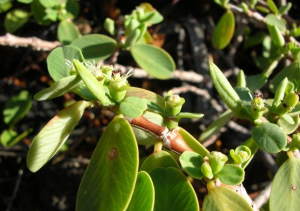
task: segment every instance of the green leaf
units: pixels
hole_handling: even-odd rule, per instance
[[[27,12],[19,9],[15,9],[7,13],[5,17],[4,24],[6,31],[10,33],[13,33],[23,26],[29,20],[30,14]]]
[[[200,136],[199,139],[200,142],[203,142],[209,138],[213,135],[219,132],[222,127],[228,123],[230,119],[234,116],[233,112],[231,110],[227,110],[219,116],[215,121],[210,124]]]
[[[230,185],[237,185],[242,183],[244,179],[244,174],[245,174],[244,170],[240,167],[236,165],[230,164],[225,164],[222,169],[217,175],[218,179],[219,178],[222,183]]]
[[[92,105],[92,103],[84,101],[79,101],[66,108],[61,111],[47,123],[44,127],[34,139],[28,153],[27,158],[27,165],[30,171],[35,172],[39,170],[43,166],[55,155],[65,142],[68,138],[70,134],[75,127],[82,116],[84,109]]]
[[[57,35],[59,40],[62,44],[67,45],[71,43],[74,40],[80,37],[81,36],[79,31],[76,25],[73,23],[67,20],[60,22],[58,28]]]
[[[295,211],[299,210],[300,198],[300,174],[299,176],[300,168],[300,160],[295,158],[291,158],[293,159],[289,159],[282,164],[275,176],[272,186],[270,198],[270,210],[275,211],[283,211],[281,210]]]
[[[251,151],[251,155],[249,159],[245,162],[243,163],[241,167],[244,169],[246,168],[246,167],[250,162],[254,156],[257,151],[258,148],[253,138],[254,137],[250,137],[250,138],[241,144],[241,146],[247,146]]]
[[[41,91],[36,94],[35,93],[34,99],[38,101],[41,101],[50,99],[64,95],[64,94],[69,92],[80,84],[81,80],[81,78],[77,75],[72,75],[61,79],[57,81],[50,87]]]
[[[136,44],[131,47],[130,51],[133,57],[140,67],[144,69],[148,74],[159,79],[166,79],[170,77],[175,68],[175,64],[172,58],[167,52],[162,49],[155,46],[150,45],[146,44]]]
[[[12,127],[26,115],[30,109],[32,105],[31,97],[28,91],[24,90],[18,94],[11,97],[6,104],[4,109],[3,112],[4,122],[11,127]]]
[[[90,61],[94,61],[104,60],[110,56],[116,49],[117,48],[117,44],[115,40],[107,36],[98,34],[89,34],[91,35],[86,35],[73,41],[70,46],[75,46],[81,50],[86,60]]]
[[[209,211],[229,211],[238,210],[249,211],[253,211],[252,207],[249,204],[242,196],[230,189],[226,187],[219,187],[211,189],[204,199],[202,210]]]
[[[73,61],[71,60],[76,59],[77,59],[82,62],[84,59],[81,52],[78,48],[71,46],[66,46],[62,47],[59,47],[53,50],[49,55],[47,59],[47,63],[48,69],[50,76],[54,79],[52,80],[57,81],[65,77],[70,76],[70,72],[72,68],[65,64],[65,60]]]
[[[144,99],[146,99],[156,104],[163,109],[165,108],[165,101],[163,97],[159,95],[158,95],[153,92],[143,89],[135,87],[130,87],[127,89],[126,96],[126,97],[130,97],[132,96]]]
[[[201,170],[201,167],[204,162],[204,160],[202,156],[201,157],[198,153],[186,151],[180,156],[179,160],[184,171],[189,175],[194,178],[198,179],[202,179],[204,175],[203,174]]]
[[[286,26],[283,21],[278,18],[278,17],[273,14],[268,14],[265,18],[267,24],[269,25],[273,25],[275,26],[282,32],[286,30]]]
[[[135,182],[136,184],[138,165],[138,149],[135,138],[130,125],[125,119],[117,117],[109,124],[100,139],[94,152],[90,162],[86,170],[80,185],[77,197],[76,208],[77,211],[86,210],[125,210],[129,203],[134,190]]]
[[[178,169],[172,168],[155,168],[150,173],[155,189],[155,201],[154,210],[160,211],[161,210],[181,210],[192,211],[199,210],[198,200],[193,188],[189,181],[186,178]]]
[[[111,35],[115,35],[115,25],[114,20],[110,19],[111,18],[106,18],[104,23],[104,27],[106,31],[110,33]]]
[[[33,0],[33,2],[31,4],[31,10],[33,14],[33,15],[38,23],[38,24],[45,25],[49,25],[52,21],[48,18],[48,14],[46,12],[46,8],[41,4],[39,0]]]
[[[26,4],[30,4],[33,0],[17,0],[18,2]]]
[[[130,47],[136,43],[141,34],[141,32],[139,28],[137,28],[135,29],[129,33],[127,37],[126,36],[125,47],[126,48]]]
[[[271,11],[276,15],[278,15],[278,9],[276,5],[273,1],[274,0],[267,0],[267,3]]]
[[[199,154],[203,157],[208,156],[206,155],[210,152],[197,140],[188,132],[184,129],[180,127],[177,128],[177,129],[180,134],[189,147],[195,152]]]
[[[15,131],[11,130],[4,130],[1,135],[0,139],[1,143],[4,147],[11,147],[18,143],[20,141],[31,133],[33,130],[31,127],[29,130],[25,131],[21,134],[19,134]]]
[[[143,145],[150,146],[154,145],[157,141],[157,137],[156,137],[152,134],[148,132],[147,132],[144,130],[138,128],[132,127],[132,129],[134,133],[135,137],[137,141],[138,145]]]
[[[270,90],[274,93],[281,82],[286,76],[290,81],[295,80],[296,80],[299,85],[300,83],[300,70],[297,62],[293,62],[293,63],[286,67],[282,70],[271,80],[270,85]]]
[[[227,79],[221,71],[215,64],[211,63],[210,66],[210,74],[215,87],[219,94],[226,104],[233,112],[237,116],[240,111],[241,107],[239,103],[240,101],[240,99],[238,95],[232,87]]]
[[[253,75],[246,78],[246,83],[248,88],[253,92],[256,90],[261,89],[267,82],[268,77],[265,74],[261,73],[262,74]]]
[[[285,40],[283,36],[276,25],[272,25],[268,24],[268,29],[273,42],[278,46],[284,46],[285,44]]]
[[[12,6],[12,3],[10,2],[5,2],[7,3],[0,4],[0,14],[5,12],[9,10]]]
[[[252,36],[246,39],[245,38],[244,45],[244,49],[247,49],[254,46],[261,44],[264,39],[266,35],[266,33],[262,31],[260,31],[256,33]]]
[[[161,167],[167,168],[169,167],[173,167],[179,170],[180,170],[180,168],[177,163],[176,161],[168,152],[164,151],[160,150],[162,151],[153,152],[150,156],[147,157],[143,163],[140,168],[140,171],[145,171],[149,173],[151,171],[156,168]]]
[[[97,100],[97,99],[89,90],[86,86],[82,80],[81,83],[73,89],[72,88],[72,92],[76,93],[77,94],[82,98],[86,100]]]
[[[284,15],[282,14],[287,14],[290,9],[291,9],[292,5],[292,4],[293,3],[289,2],[285,5],[280,7],[279,10],[279,14]]]
[[[230,42],[232,38],[234,32],[235,26],[235,19],[233,14],[229,9],[221,18],[217,24],[213,32],[212,39],[212,43],[214,47],[221,50],[222,49],[226,47]]]
[[[59,5],[60,1],[59,3],[59,0],[39,0],[39,1],[41,4],[42,5],[46,8],[49,8]]]
[[[267,122],[257,126],[253,129],[252,134],[253,138],[260,149],[270,153],[276,153],[280,151],[286,146],[287,142],[287,138],[286,136],[280,128],[276,125],[272,123]]]
[[[126,210],[127,211],[152,211],[154,207],[154,196],[155,198],[154,191],[154,187],[150,176],[146,172],[142,171],[138,173],[138,175],[135,187],[134,192],[129,205]]]
[[[296,115],[292,117],[288,114],[285,115],[288,115],[293,121],[293,123],[282,118],[282,116],[280,117],[279,118],[277,123],[279,127],[281,127],[283,131],[287,134],[291,134],[292,133],[298,128],[299,122],[299,115]]]
[[[88,89],[100,102],[103,106],[105,106],[113,104],[107,96],[106,96],[103,84],[96,79],[92,74],[82,63],[77,60],[74,59],[73,61],[73,65]]]
[[[285,77],[280,83],[276,90],[274,100],[272,104],[272,108],[274,108],[274,109],[278,107],[281,102],[284,98],[286,88],[288,83],[288,79]]]
[[[182,112],[180,113],[176,116],[178,122],[181,118],[196,118],[198,119],[203,117],[204,115],[205,114],[197,113]]]
[[[66,5],[66,9],[69,14],[72,14],[73,17],[70,19],[74,19],[78,16],[80,8],[79,9],[79,4],[74,0],[68,0]]]
[[[123,115],[133,118],[136,118],[142,115],[145,110],[147,109],[147,105],[145,101],[137,97],[127,97],[121,102],[120,106],[120,110]]]

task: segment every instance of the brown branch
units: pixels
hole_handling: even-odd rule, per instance
[[[1,36],[0,37],[0,45],[7,46],[16,47],[30,47],[34,50],[41,51],[50,51],[57,47],[61,45],[61,43],[57,41],[53,41],[53,42],[42,40],[36,37],[30,37],[26,38],[20,37],[15,36],[9,33],[5,34],[7,35]]]

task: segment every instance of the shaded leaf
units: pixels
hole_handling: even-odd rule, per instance
[[[74,46],[78,48],[82,51],[82,53],[87,61],[94,61],[94,59],[97,63],[99,60],[103,60],[107,58],[116,50],[117,46],[117,44],[115,40],[107,36],[98,34],[89,34],[91,35],[86,35],[73,41],[70,46]]]
[[[145,110],[147,109],[147,105],[145,101],[137,97],[127,97],[121,102],[120,107],[120,111],[121,111],[123,115],[133,118],[136,118],[142,115]]]
[[[225,12],[217,24],[213,32],[212,39],[212,43],[214,47],[218,49],[222,49],[226,47],[230,42],[232,38],[234,32],[235,26],[235,19],[233,13],[229,10],[226,12]]]
[[[199,209],[198,200],[193,188],[189,182],[183,174],[178,169],[172,168],[155,168],[150,173],[155,189],[155,202],[154,209],[155,211],[166,210],[177,210],[194,211]]]
[[[201,167],[204,162],[204,161],[203,157],[198,154],[198,153],[186,151],[184,152],[183,152],[179,159],[182,167],[185,172],[192,177],[198,179],[202,179],[204,175],[203,174],[201,170]]]
[[[58,28],[57,35],[59,40],[63,45],[67,45],[71,43],[74,40],[80,37],[81,36],[79,31],[76,25],[73,23],[67,20],[60,22]]]
[[[11,130],[4,130],[1,135],[0,140],[1,140],[1,144],[5,147],[11,147],[18,143],[20,141],[31,133],[33,130],[31,127],[29,130],[22,132],[24,133],[19,134],[15,131]]]
[[[70,76],[71,67],[65,64],[65,60],[73,61],[71,60],[76,59],[77,59],[82,62],[84,59],[81,52],[78,48],[71,46],[65,46],[63,47],[59,47],[53,50],[49,55],[47,59],[47,64],[49,73],[53,80],[57,81],[65,77]]]
[[[299,115],[296,115],[291,117],[293,121],[293,123],[291,122],[285,121],[287,120],[280,117],[281,118],[279,118],[277,123],[282,129],[286,134],[290,134],[294,132],[297,128],[299,124]],[[289,117],[289,114],[285,114],[288,115]]]
[[[79,120],[80,120],[85,108],[91,106],[91,102],[82,101],[78,101],[80,102],[75,103],[59,112],[56,116],[51,119],[44,127],[34,139],[28,153],[27,158],[27,165],[31,172],[36,172],[51,159],[57,152],[62,146],[68,138],[70,134],[77,124]]]
[[[131,47],[130,51],[135,60],[141,68],[142,68],[150,75],[160,79],[166,79],[170,77],[175,68],[175,64],[172,58],[167,52],[162,49],[155,46],[150,45],[146,44],[136,44]]]
[[[283,21],[278,18],[278,17],[273,14],[268,14],[265,18],[267,24],[276,26],[281,32],[286,30],[286,26]]]
[[[155,199],[154,191],[154,187],[150,176],[146,172],[142,171],[138,173],[138,175],[135,187],[134,192],[129,205],[126,210],[127,211],[152,211],[154,206],[154,197]]]
[[[76,210],[125,210],[129,203],[132,195],[134,191],[134,187],[136,182],[138,166],[138,150],[135,138],[130,125],[125,119],[116,117],[107,127],[100,139],[94,152],[90,162],[86,170],[80,185],[77,197]]]
[[[68,0],[66,4],[66,9],[69,14],[72,14],[73,17],[70,19],[74,19],[78,16],[79,12],[79,4],[74,0]]]
[[[280,128],[276,125],[272,123],[267,122],[257,126],[253,129],[252,134],[253,138],[260,149],[264,150],[264,151],[272,153],[276,153],[280,151],[286,146],[287,142],[287,138],[286,136]]]
[[[28,91],[24,90],[18,94],[11,97],[6,104],[4,110],[3,109],[4,122],[11,127],[12,127],[26,115],[30,109],[32,105],[31,97]]]
[[[30,14],[27,12],[19,9],[15,9],[7,13],[5,17],[4,24],[6,31],[10,33],[13,33],[23,26],[29,20]]]
[[[246,78],[246,83],[248,88],[253,92],[256,90],[261,89],[267,82],[268,77],[265,74],[261,73],[262,74],[253,75]]]
[[[299,173],[300,169],[300,160],[295,158],[291,158],[293,159],[289,159],[282,164],[275,176],[273,181],[270,198],[270,210],[275,211],[283,211],[281,210],[295,211],[299,210],[300,198],[300,177]]]
[[[33,15],[38,23],[42,25],[48,25],[52,22],[51,21],[49,18],[47,13],[46,12],[46,8],[41,4],[39,0],[33,0],[33,2],[31,4],[31,10],[33,14]]]

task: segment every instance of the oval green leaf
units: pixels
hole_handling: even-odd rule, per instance
[[[134,135],[128,122],[122,118],[115,118],[107,127],[100,139],[94,152],[90,162],[86,170],[80,185],[76,205],[76,210],[80,211],[87,210],[110,210],[114,211],[125,210],[129,203],[134,190],[135,185],[138,172],[138,147]]]
[[[272,186],[270,198],[270,210],[275,211],[283,211],[281,210],[295,211],[299,210],[300,198],[300,174],[299,176],[300,168],[300,160],[295,158],[291,158],[293,159],[289,159],[282,164],[275,176]]]
[[[132,127],[132,129],[136,138],[138,145],[144,145],[149,146],[153,145],[157,142],[157,138],[152,134],[149,133],[144,130],[138,128]]]
[[[77,75],[72,75],[67,77],[66,77],[59,80],[55,82],[52,86],[37,93],[34,97],[35,100],[40,101],[46,100],[61,96],[62,95],[70,91],[79,85],[81,81],[81,78]]]
[[[232,38],[234,32],[235,26],[235,19],[233,14],[229,9],[221,18],[217,24],[216,28],[214,29],[212,37],[212,43],[214,47],[218,49],[222,49],[226,47],[230,42]]]
[[[149,173],[152,170],[159,167],[163,167],[165,168],[172,167],[177,169],[180,170],[180,168],[176,161],[168,152],[164,151],[161,150],[161,151],[154,152],[154,153],[147,157],[143,163],[140,168],[140,171],[145,171]]]
[[[145,110],[147,109],[147,105],[145,101],[137,97],[127,97],[121,102],[120,106],[120,110],[123,115],[133,118],[136,118],[142,115]]]
[[[130,51],[133,57],[139,66],[145,70],[148,74],[159,79],[166,79],[170,77],[175,68],[175,64],[172,58],[167,52],[162,49],[155,46],[150,45],[146,44],[136,44],[131,47]]]
[[[100,60],[104,60],[110,56],[116,49],[117,48],[117,44],[115,40],[107,36],[98,34],[93,34],[89,35],[86,35],[73,41],[70,46],[74,46],[80,49],[86,60],[90,61],[94,61],[98,62]]]
[[[274,0],[267,0],[267,3],[271,11],[276,15],[278,15],[278,9],[276,5],[273,1]]]
[[[154,186],[155,190],[155,202],[154,209],[155,211],[168,210],[179,210],[192,211],[199,210],[199,206],[197,197],[192,186],[185,176],[181,172],[180,170],[173,168],[155,168],[150,173]]]
[[[18,143],[20,141],[31,133],[33,130],[31,127],[29,130],[22,132],[24,133],[18,134],[16,133],[18,132],[11,130],[4,130],[1,135],[0,139],[1,143],[4,147],[11,147]]]
[[[242,168],[236,165],[230,164],[225,164],[222,169],[217,175],[218,179],[219,178],[222,183],[230,185],[236,185],[241,184],[244,179],[245,172],[244,171]]]
[[[254,140],[258,147],[263,150],[270,153],[276,153],[280,151],[286,146],[287,142],[287,137],[280,128],[276,125],[272,123],[265,123],[257,126],[253,129],[252,134]]]
[[[63,45],[67,45],[71,43],[74,40],[80,37],[81,35],[76,25],[73,23],[67,20],[60,22],[58,28],[57,35],[59,40]]]
[[[57,81],[65,77],[70,76],[71,67],[65,64],[65,60],[67,60],[71,61],[74,59],[76,59],[82,62],[84,59],[81,52],[78,48],[71,46],[65,46],[63,47],[59,47],[53,50],[49,55],[47,59],[47,64],[49,73],[53,80]]]
[[[186,151],[180,156],[179,160],[184,171],[189,175],[194,178],[198,179],[202,179],[204,175],[203,174],[201,170],[201,167],[204,162],[204,160],[202,156],[201,157],[198,153]]]
[[[30,109],[32,105],[31,97],[28,91],[24,90],[19,93],[19,94],[12,96],[6,104],[4,109],[3,112],[4,122],[11,127],[12,127],[26,115]]]
[[[177,128],[177,129],[179,133],[180,133],[184,140],[191,149],[195,152],[199,154],[203,157],[208,156],[206,155],[210,152],[197,140],[188,132],[184,129],[180,127]]]
[[[207,211],[229,211],[238,210],[249,211],[253,211],[253,209],[252,208],[244,198],[232,190],[226,187],[219,187],[211,189],[204,199],[202,210]]]
[[[31,4],[31,10],[33,14],[33,15],[38,23],[39,24],[44,25],[48,25],[52,22],[46,11],[46,7],[45,7],[41,4],[39,0],[33,0],[33,2]],[[49,9],[51,9],[50,7]]]
[[[268,29],[273,42],[278,46],[284,46],[285,44],[285,40],[283,36],[280,31],[276,25],[272,25],[268,24]]]
[[[154,187],[150,176],[146,172],[142,171],[138,173],[138,175],[135,187],[134,192],[129,205],[126,210],[127,211],[152,211],[154,206],[154,197],[155,199],[154,191]]]
[[[27,12],[19,9],[15,9],[7,13],[5,17],[4,24],[6,31],[10,33],[13,33],[23,26],[28,20],[30,16],[31,15]]]
[[[246,78],[246,83],[248,88],[253,92],[257,90],[262,88],[267,82],[268,77],[265,74],[261,73],[262,74],[253,75]]]
[[[274,25],[282,32],[286,30],[286,26],[283,21],[278,18],[278,17],[273,14],[268,14],[265,18],[267,24],[272,25]]]
[[[290,134],[294,132],[298,127],[299,123],[299,115],[296,115],[291,117],[293,121],[293,123],[287,121],[287,120],[280,117],[277,123],[282,129],[286,134]],[[288,115],[290,114],[285,114]]]
[[[27,165],[30,171],[35,172],[37,171],[51,159],[63,145],[78,122],[81,118],[85,108],[92,105],[90,102],[83,101],[79,101],[66,108],[61,111],[45,125],[45,126],[34,139],[28,153],[27,158]]]

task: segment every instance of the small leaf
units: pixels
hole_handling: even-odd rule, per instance
[[[17,0],[18,2],[26,4],[30,4],[33,0]]]
[[[19,94],[12,96],[6,104],[4,110],[3,109],[4,122],[11,127],[12,127],[26,115],[30,109],[32,105],[31,97],[28,91],[24,90],[19,93]]]
[[[59,40],[62,44],[67,45],[71,43],[74,40],[80,37],[81,36],[79,31],[76,25],[73,23],[67,20],[60,22],[58,28],[57,35]]]
[[[300,169],[300,160],[295,158],[291,158],[293,159],[289,159],[283,163],[277,172],[274,178],[271,191],[270,200],[270,210],[275,211],[280,211],[284,210],[295,211],[299,210],[300,196],[300,177],[299,173]]]
[[[82,101],[78,101],[80,102],[75,103],[59,112],[55,117],[50,120],[34,139],[28,153],[27,158],[27,165],[30,171],[35,172],[39,170],[43,166],[53,157],[62,146],[68,138],[70,134],[77,124],[79,120],[80,120],[85,108],[91,106],[91,102]]]
[[[55,82],[52,86],[37,93],[34,97],[35,100],[40,101],[46,100],[61,96],[68,92],[69,92],[80,84],[81,80],[81,78],[77,75],[72,75],[67,77],[66,77],[59,80]]]
[[[268,14],[265,18],[267,24],[269,25],[273,25],[275,26],[282,32],[286,30],[286,26],[278,17],[273,14]]]
[[[256,33],[252,36],[246,39],[245,38],[244,45],[244,49],[247,49],[254,46],[261,44],[264,39],[266,35],[266,33],[262,31],[260,31]]]
[[[244,179],[244,174],[245,174],[244,170],[240,167],[236,165],[230,164],[225,164],[222,169],[217,175],[221,182],[225,184],[232,185],[237,185],[242,183]]]
[[[155,192],[154,187],[150,176],[146,172],[142,171],[138,173],[138,175],[135,187],[134,192],[129,205],[126,210],[127,211],[152,211],[154,206],[154,197],[155,199],[154,190]]]
[[[138,64],[142,68],[150,75],[155,77],[159,79],[166,79],[170,77],[175,68],[175,64],[172,58],[167,52],[162,49],[155,46],[150,45],[146,44],[136,44],[131,47],[130,51],[135,60]]]
[[[112,35],[116,34],[115,33],[115,25],[114,20],[110,19],[111,18],[106,18],[104,23],[104,27],[106,30],[107,31]]]
[[[141,99],[137,97],[127,97],[121,102],[120,107],[120,111],[121,111],[123,115],[133,118],[136,118],[142,115],[145,110],[147,109],[147,105],[144,100]]]
[[[33,0],[33,2],[31,4],[31,10],[33,14],[33,15],[38,23],[39,24],[44,25],[48,25],[52,22],[47,16],[49,15],[46,12],[46,7],[45,7],[41,4],[39,0]]]
[[[150,173],[154,186],[155,190],[155,201],[154,210],[187,210],[194,211],[199,209],[199,206],[197,197],[192,186],[186,178],[181,172],[180,170],[173,168],[155,168]]]
[[[285,5],[280,7],[279,10],[279,14],[284,15],[282,14],[287,14],[290,9],[291,9],[292,5],[292,4],[293,3],[289,2]]]
[[[66,4],[66,9],[68,13],[68,14],[72,14],[72,15],[71,19],[75,19],[78,16],[80,8],[79,9],[79,4],[74,0],[68,0]]]
[[[27,12],[19,9],[15,9],[7,13],[5,17],[4,24],[6,31],[10,33],[13,33],[23,26],[29,20],[30,14]]]
[[[12,2],[8,2],[10,1],[0,4],[0,14],[5,12],[9,10],[12,6]]]
[[[234,116],[233,112],[231,110],[227,110],[219,116],[215,121],[210,124],[200,136],[199,139],[200,142],[203,142],[209,138],[213,135],[219,132],[222,127],[228,123],[230,119]]]
[[[251,154],[250,158],[245,162],[241,164],[243,165],[241,166],[244,170],[245,169],[252,159],[257,151],[258,148],[257,145],[254,140],[253,137],[250,137],[250,138],[241,144],[241,146],[245,146],[249,148],[251,150]]]
[[[287,134],[292,134],[290,133],[296,132],[294,131],[298,128],[299,122],[299,115],[296,115],[292,117],[288,114],[283,115],[285,116],[289,116],[292,120],[292,123],[289,119],[288,121],[280,116],[280,118],[279,118],[277,123],[279,127],[281,127],[283,131]]]
[[[287,138],[286,136],[278,126],[272,123],[267,122],[257,126],[253,129],[252,134],[253,138],[260,149],[270,153],[276,153],[280,151],[286,146],[287,142]]]
[[[107,36],[98,34],[89,34],[91,35],[86,35],[73,41],[70,46],[74,46],[78,48],[82,51],[82,53],[87,61],[94,61],[104,60],[110,56],[116,49],[117,48],[117,44],[115,40]]]
[[[246,83],[248,88],[253,92],[256,90],[261,89],[267,82],[268,77],[265,74],[261,73],[262,74],[253,75],[246,78]]]
[[[207,155],[209,152],[204,146],[189,133],[187,131],[180,127],[176,128],[188,146],[195,152],[199,154],[203,157],[207,156]]]
[[[267,3],[271,11],[276,15],[278,15],[278,9],[276,5],[273,1],[274,0],[267,0]]]
[[[201,167],[204,162],[204,158],[197,153],[193,152],[185,151],[180,157],[179,159],[182,167],[185,172],[192,177],[198,179],[202,179],[204,175],[203,174],[201,170]]]
[[[155,144],[156,142],[157,144],[157,138],[148,132],[147,132],[144,130],[138,128],[132,127],[132,129],[133,131],[138,144],[139,145],[151,146]]]
[[[283,36],[279,30],[276,25],[272,25],[268,24],[268,29],[273,42],[278,46],[284,46],[285,44],[285,40]]]
[[[104,88],[102,83],[97,80],[92,74],[82,63],[77,60],[73,60],[73,64],[76,70],[85,84],[88,89],[100,102],[103,106],[105,106],[113,104],[107,96],[106,96]]]
[[[215,64],[211,63],[210,66],[210,74],[215,87],[217,90],[221,97],[229,108],[237,115],[240,111],[241,107],[239,103],[240,99],[238,95],[232,87],[227,79],[217,66]]]
[[[230,189],[226,187],[219,187],[211,189],[204,199],[202,210],[207,211],[221,211],[238,210],[249,211],[253,211],[252,207],[250,205],[242,196]]]
[[[59,0],[39,0],[39,1],[45,8],[49,8],[59,5],[60,1],[59,3]]]
[[[217,24],[213,32],[212,39],[212,43],[214,47],[220,50],[226,47],[230,42],[232,38],[234,32],[235,26],[235,19],[233,14],[229,9],[221,18]]]
[[[135,29],[129,33],[126,39],[125,44],[125,48],[130,47],[136,43],[138,39],[138,37],[140,37],[141,32],[139,28],[137,28]]]
[[[125,119],[116,117],[110,123],[101,137],[94,152],[89,164],[85,172],[78,191],[76,206],[76,210],[80,211],[83,210],[126,210],[127,207],[133,194],[138,172],[138,149],[136,141],[130,125]]]
[[[276,90],[274,100],[272,104],[272,108],[274,109],[278,107],[283,99],[284,99],[285,91],[288,83],[288,79],[285,77],[280,83]]]
[[[0,140],[1,140],[1,144],[5,147],[11,147],[18,143],[20,141],[31,133],[33,130],[31,127],[29,130],[22,132],[24,133],[19,134],[15,131],[11,130],[4,130],[1,135]]]
[[[65,64],[65,60],[73,61],[71,60],[76,59],[77,59],[82,62],[84,59],[81,52],[78,48],[71,46],[65,46],[63,47],[59,47],[53,50],[49,55],[47,59],[47,64],[49,73],[53,80],[57,81],[65,77],[70,76],[71,67]]]
[[[162,151],[152,152],[154,153],[147,157],[143,163],[140,168],[140,171],[145,171],[149,173],[151,171],[156,168],[161,167],[167,168],[169,167],[173,167],[179,170],[180,170],[180,168],[177,163],[176,161],[168,152],[164,151],[160,150]]]
[[[198,119],[203,117],[204,115],[205,114],[197,113],[182,112],[180,113],[176,116],[178,122],[181,118],[196,118]]]

